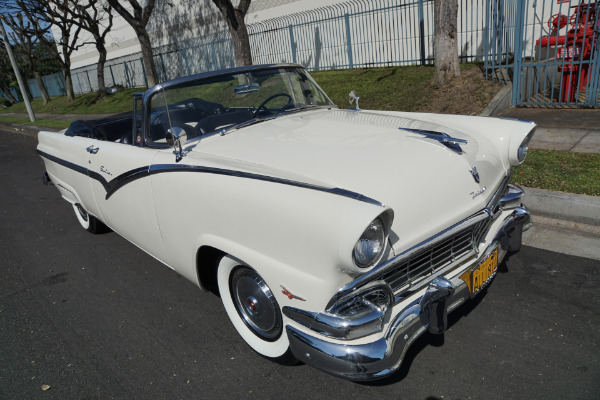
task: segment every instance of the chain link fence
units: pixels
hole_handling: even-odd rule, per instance
[[[424,64],[433,64],[433,0],[351,0],[342,3],[247,25],[254,64],[289,62],[301,64],[310,70]],[[231,67],[235,65],[232,39],[228,31],[224,30],[214,34],[154,48],[154,57],[158,75],[162,81],[207,71]],[[498,0],[461,0],[459,4],[458,27],[458,42],[461,61],[476,61],[485,59],[485,15],[489,2]],[[127,88],[146,87],[147,83],[141,52],[107,61],[104,73],[107,87],[114,86]],[[98,90],[96,64],[71,70],[75,94],[89,93]]]

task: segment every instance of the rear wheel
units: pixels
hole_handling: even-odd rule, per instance
[[[95,234],[107,232],[110,230],[108,227],[99,220],[93,216],[88,214],[79,203],[73,204],[73,206],[77,219],[82,227],[89,232]]]
[[[295,361],[289,349],[289,342],[284,330],[284,326],[281,311],[276,299],[271,290],[264,280],[254,269],[231,257],[225,256],[220,262],[217,275],[219,290],[223,304],[232,323],[245,342],[261,355],[274,359],[279,362],[289,364]]]

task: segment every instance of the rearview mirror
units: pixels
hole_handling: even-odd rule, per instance
[[[183,128],[179,127],[172,127],[167,130],[166,136],[166,140],[168,144],[174,148],[173,152],[176,156],[176,162],[178,162],[183,158],[184,154],[182,148],[185,144],[187,139],[187,133]]]
[[[359,99],[360,97],[356,94],[355,90],[352,90],[349,94],[349,101],[351,105],[356,101],[356,105],[355,108],[350,108],[348,109],[353,109],[357,111],[360,111],[359,104]]]
[[[235,87],[234,90],[235,94],[244,94],[253,92],[257,91],[261,88],[260,87],[259,83],[255,82],[254,82]]]

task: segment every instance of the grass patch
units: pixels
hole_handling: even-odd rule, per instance
[[[600,196],[600,154],[594,153],[575,153],[547,150],[530,150],[524,164],[515,168],[512,180],[515,184],[549,190],[589,195]]]
[[[314,71],[310,73],[340,109],[349,107],[348,94],[353,88],[361,98],[360,103],[361,108],[368,109],[477,114],[481,111],[499,89],[488,81],[484,81],[478,66],[474,64],[461,64],[461,77],[442,87],[438,87],[433,80],[435,71],[433,66],[417,66],[321,71]],[[600,196],[600,154],[571,153],[555,151],[531,150],[524,165],[516,168],[513,177],[513,182],[520,185],[557,191]],[[121,90],[115,94],[107,96],[100,102],[94,103],[95,93],[77,96],[73,102],[67,102],[66,97],[57,97],[44,107],[40,98],[33,100],[33,106],[35,113],[74,114],[106,114],[132,111],[132,93],[144,91],[143,88]],[[0,122],[41,126],[62,129],[67,128],[71,121],[47,119],[41,119],[32,124],[25,118],[2,117],[2,112],[27,113],[24,104],[18,103],[0,111]]]
[[[394,67],[323,71],[312,71],[311,75],[329,96],[333,102],[341,108],[351,107],[348,97],[350,90],[354,89],[360,97],[359,104],[362,109],[416,111],[421,106],[429,101],[428,96],[430,84],[436,70],[431,66],[423,66],[421,67]]]
[[[32,123],[28,118],[10,117],[4,117],[0,116],[0,123],[16,124],[29,126],[30,125],[42,127],[52,128],[59,129],[64,129],[68,128],[72,121],[68,120],[43,119],[39,119]]]
[[[34,113],[74,114],[112,114],[132,111],[133,104],[132,93],[143,92],[145,88],[134,88],[121,90],[114,94],[105,96],[105,98],[95,103],[96,93],[92,93],[81,95],[77,95],[74,101],[68,102],[66,96],[57,97],[53,97],[49,103],[44,105],[41,98],[34,99],[31,103]],[[25,103],[21,102],[0,111],[0,113],[27,113]]]

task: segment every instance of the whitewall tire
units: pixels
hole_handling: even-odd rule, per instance
[[[284,327],[282,314],[278,304],[267,284],[256,271],[238,260],[225,255],[220,262],[218,269],[217,278],[220,295],[226,311],[233,325],[241,336],[255,351],[264,356],[276,359],[281,358],[282,362],[289,363],[290,352],[288,338]]]
[[[94,234],[108,232],[109,228],[99,220],[93,216],[88,214],[86,210],[78,203],[77,204],[73,204],[73,208],[78,221],[83,228],[89,232]]]

